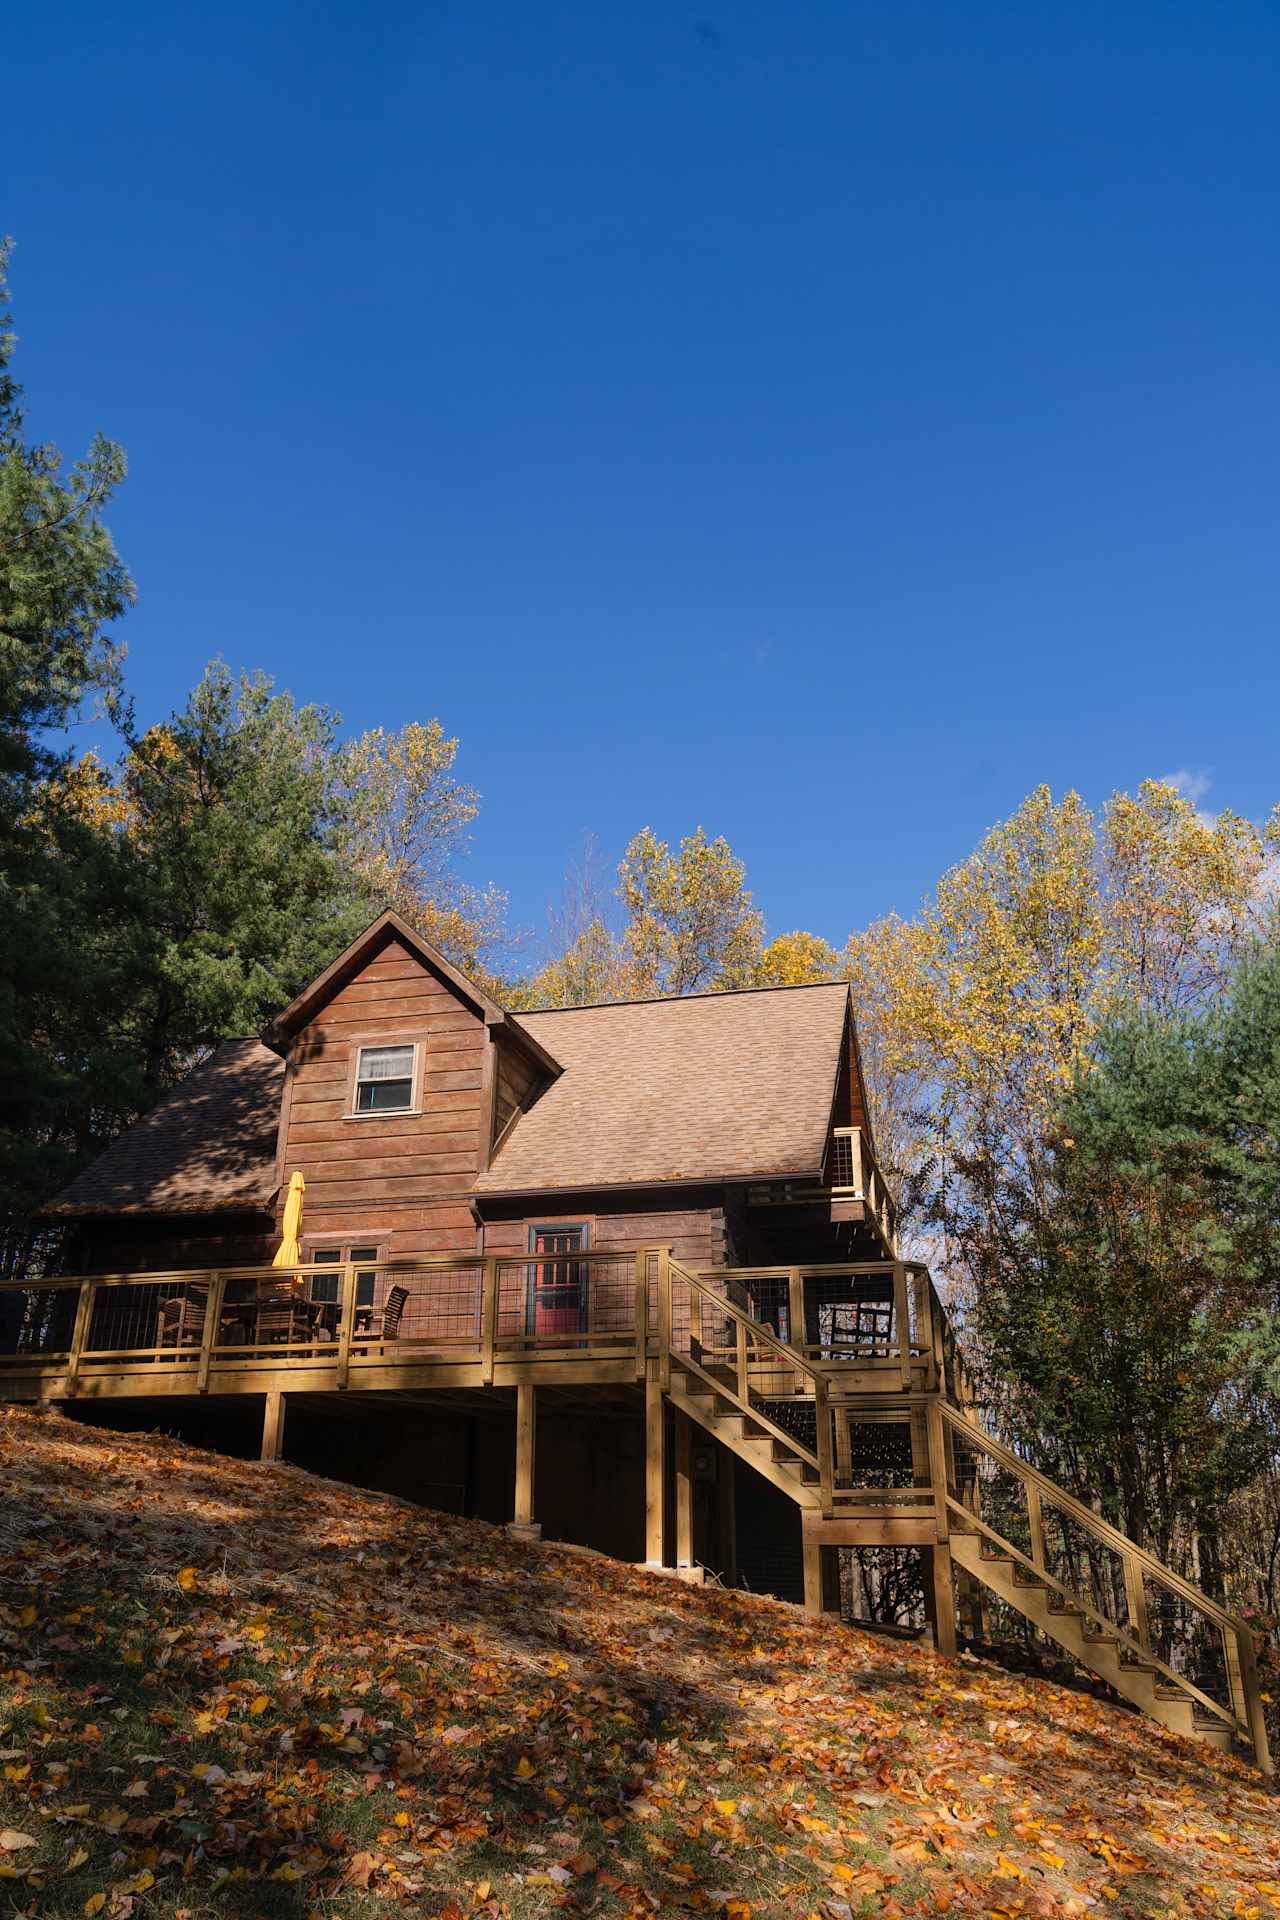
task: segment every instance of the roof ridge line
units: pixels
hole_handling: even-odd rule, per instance
[[[851,983],[846,980],[832,980],[765,985],[727,989],[707,989],[696,993],[659,995],[571,1005],[566,1007],[545,1007],[510,1010],[510,1017],[518,1020],[535,1015],[570,1013],[652,1005],[682,1004],[704,999],[721,1001],[743,996],[771,993],[789,993],[825,988],[849,989]]]

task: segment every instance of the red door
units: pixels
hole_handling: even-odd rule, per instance
[[[531,1284],[529,1300],[529,1329],[539,1344],[554,1344],[558,1338],[580,1335],[586,1329],[586,1300],[587,1264],[585,1260],[561,1260],[552,1262],[535,1262],[531,1267]],[[585,1245],[585,1229],[581,1227],[531,1230],[531,1253],[568,1253],[581,1250]]]

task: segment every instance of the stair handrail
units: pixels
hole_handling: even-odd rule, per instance
[[[829,1373],[822,1363],[813,1362],[783,1340],[728,1295],[717,1291],[673,1258],[668,1261],[668,1274],[685,1282],[690,1288],[690,1301],[707,1299],[720,1311],[732,1316],[739,1330],[737,1362],[737,1400],[743,1411],[780,1435],[801,1457],[816,1465],[819,1477],[819,1489],[823,1514],[829,1516],[834,1506],[835,1474],[829,1403]],[[792,1436],[785,1433],[752,1407],[745,1375],[745,1334],[775,1353],[787,1368],[805,1376],[812,1382],[815,1413],[816,1453],[812,1453]],[[688,1364],[671,1339],[673,1357]],[[668,1338],[673,1335],[669,1313],[667,1317]]]
[[[825,1378],[829,1370],[825,1363],[810,1360],[798,1350],[784,1341],[765,1323],[758,1321],[748,1310],[743,1308],[729,1295],[717,1292],[694,1273],[672,1258],[669,1265],[672,1276],[680,1278],[701,1296],[711,1301],[717,1309],[729,1314],[763,1345],[772,1349],[787,1367],[806,1374],[816,1384],[819,1378]],[[735,1277],[730,1271],[728,1278]]]
[[[1256,1669],[1256,1643],[1250,1625],[1173,1570],[979,1425],[968,1413],[939,1400],[939,1412],[946,1425],[986,1451],[988,1455],[1036,1493],[1037,1502],[1044,1498],[1121,1556],[1126,1572],[1126,1591],[1133,1594],[1129,1581],[1129,1568],[1145,1574],[1216,1625],[1223,1634],[1228,1667],[1227,1681],[1237,1708],[1232,1714],[1233,1723],[1247,1729],[1261,1770],[1271,1772],[1269,1744]],[[1139,1621],[1136,1645],[1144,1658],[1155,1660],[1144,1621]],[[1118,1631],[1124,1631],[1094,1606],[1090,1610]],[[1180,1686],[1196,1691],[1183,1675],[1174,1675]],[[1047,1578],[1045,1570],[1033,1564],[1033,1570]]]
[[[950,1426],[976,1442],[1009,1471],[1032,1484],[1060,1510],[1066,1512],[1119,1553],[1136,1558],[1151,1575],[1188,1602],[1214,1619],[1217,1624],[1248,1632],[1248,1623],[1222,1606],[1059,1485],[1032,1464],[1021,1457],[962,1412],[944,1402],[939,1405],[942,1417]]]
[[[993,1527],[948,1493],[947,1504],[960,1529],[974,1529],[1035,1577],[1036,1581],[1079,1609],[1082,1614],[1105,1627],[1109,1636],[1141,1662],[1162,1674],[1215,1716],[1248,1738],[1250,1728],[1234,1711],[1206,1694],[1118,1623],[1107,1612],[1036,1563]]]

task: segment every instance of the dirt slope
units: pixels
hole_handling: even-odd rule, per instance
[[[1067,1913],[1241,1915],[1280,1913],[1280,1802],[1242,1765],[1083,1695],[822,1624],[776,1602],[682,1586],[571,1550],[519,1548],[488,1526],[415,1510],[286,1468],[239,1464],[162,1439],[119,1435],[9,1409],[0,1418],[0,1893],[4,1912],[127,1915],[372,1915],[692,1914],[750,1916]]]

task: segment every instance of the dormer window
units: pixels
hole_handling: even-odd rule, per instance
[[[358,1113],[376,1113],[412,1110],[416,1047],[407,1045],[361,1047],[359,1051],[355,1085],[354,1111]]]

